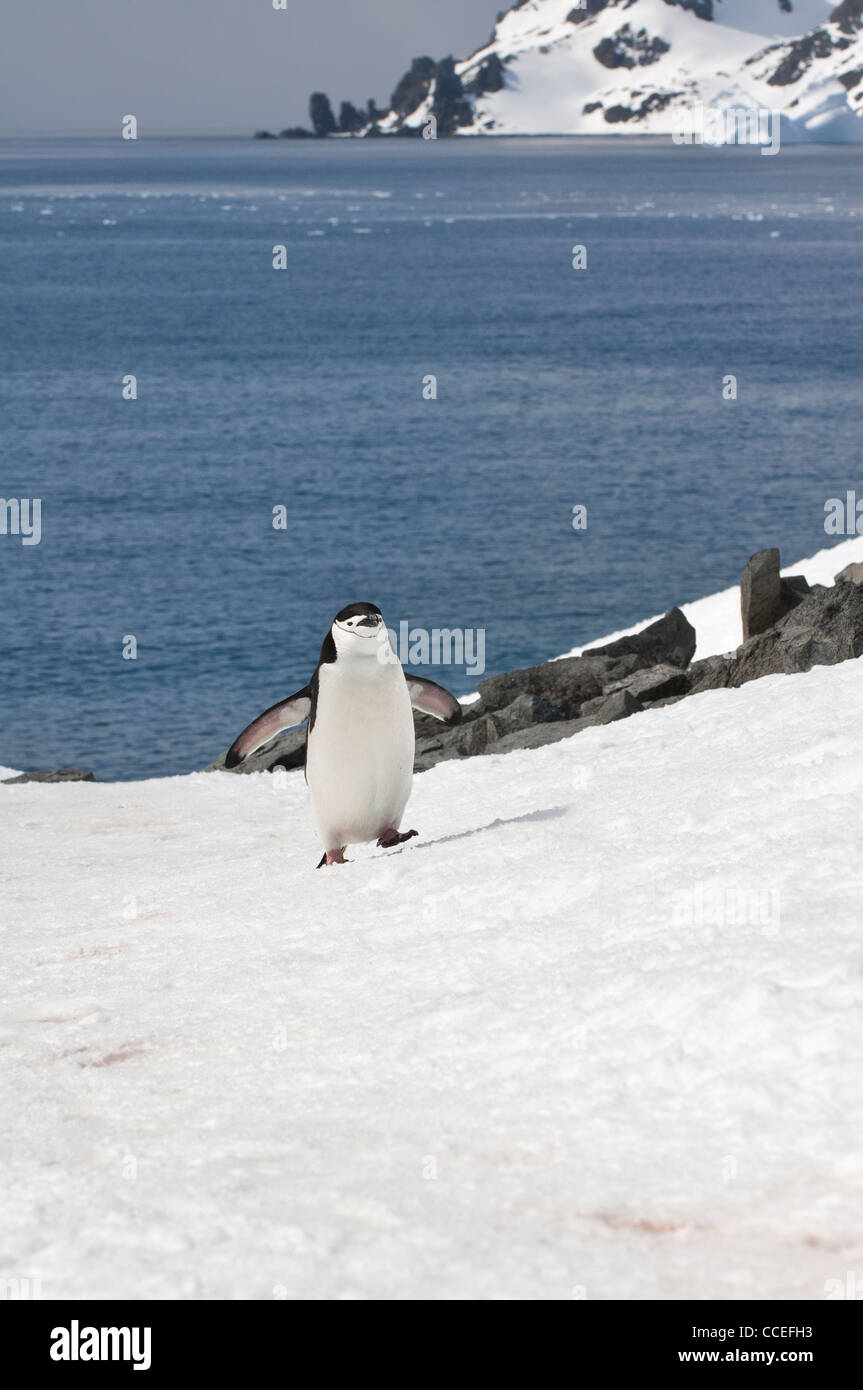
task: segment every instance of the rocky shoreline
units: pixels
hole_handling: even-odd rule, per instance
[[[696,631],[677,607],[640,632],[572,656],[488,677],[478,684],[479,699],[463,707],[462,723],[450,728],[428,716],[415,714],[416,746],[415,771],[420,772],[449,759],[502,754],[555,742],[583,731],[672,703],[706,690],[737,686],[769,674],[805,672],[815,665],[834,664],[863,654],[863,565],[851,565],[837,575],[834,585],[809,585],[803,576],[780,577],[780,552],[774,548],[752,555],[741,579],[741,624],[745,639],[736,651],[695,661]],[[305,755],[305,729],[287,731],[234,770],[237,774],[303,767]],[[206,770],[221,770],[224,754]]]
[[[415,713],[416,746],[415,771],[424,771],[443,761],[534,748],[713,689],[737,687],[770,674],[794,674],[863,655],[863,564],[849,565],[835,576],[834,585],[810,585],[803,576],[780,577],[780,552],[773,547],[750,556],[740,583],[742,643],[732,652],[695,661],[696,631],[677,607],[640,631],[573,656],[491,676],[478,683],[478,699],[463,706],[462,722],[450,728],[431,717]],[[306,728],[286,731],[230,772],[235,775],[304,767]],[[30,771],[5,779],[5,783],[94,781],[93,773],[65,767],[54,771]],[[205,771],[225,770],[223,753]]]

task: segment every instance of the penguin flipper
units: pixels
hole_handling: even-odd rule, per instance
[[[307,685],[284,701],[280,701],[258,716],[237,738],[226,755],[225,766],[228,770],[235,767],[252,753],[265,744],[283,730],[303,723],[310,716],[312,699],[311,687]]]
[[[412,706],[419,711],[433,716],[449,725],[454,725],[460,722],[462,715],[461,705],[448,691],[434,682],[413,675],[405,677]]]

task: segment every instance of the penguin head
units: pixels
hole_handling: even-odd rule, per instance
[[[330,634],[335,646],[338,656],[378,657],[382,644],[388,644],[388,634],[379,608],[371,603],[359,602],[347,606],[336,615],[332,625]]]

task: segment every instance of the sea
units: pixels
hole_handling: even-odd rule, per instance
[[[117,139],[14,139],[0,143],[0,493],[7,503],[0,543],[0,764],[16,768],[84,767],[111,781],[181,774],[206,767],[261,710],[307,683],[335,612],[358,599],[377,603],[394,632],[463,634],[474,664],[453,637],[414,669],[464,694],[484,675],[538,662],[737,581],[750,552],[777,544],[785,565],[826,546],[825,502],[863,484],[861,466],[863,147],[795,145],[766,158],[757,147],[684,147],[659,138],[285,140]]]

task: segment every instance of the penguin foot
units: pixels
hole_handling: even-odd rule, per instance
[[[389,848],[406,841],[413,837],[417,836],[418,832],[414,829],[401,833],[393,828],[389,828],[383,832],[377,843],[378,847]]]
[[[326,851],[317,865],[317,868],[334,864],[343,864],[348,862],[344,856],[344,846],[339,849]]]

